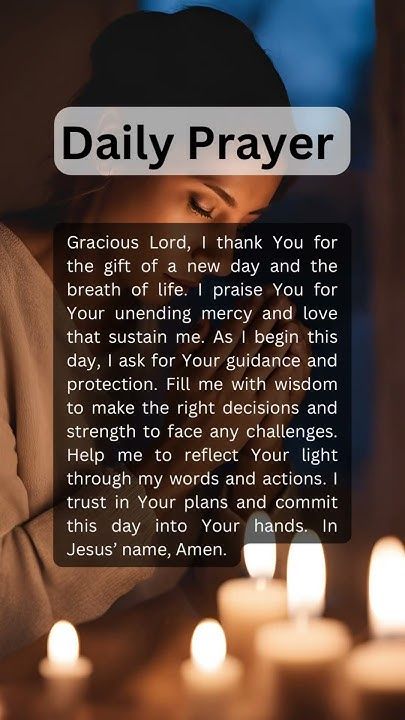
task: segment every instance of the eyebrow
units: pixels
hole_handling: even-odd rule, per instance
[[[207,183],[202,183],[207,187],[217,194],[229,207],[236,207],[237,203],[234,197],[233,197],[221,187],[215,184]],[[251,211],[247,214],[251,215],[258,214],[268,208],[268,204],[267,206]]]
[[[207,183],[202,183],[207,187],[217,194],[229,207],[236,207],[237,203],[234,197],[233,197],[228,193],[221,187],[215,184]]]

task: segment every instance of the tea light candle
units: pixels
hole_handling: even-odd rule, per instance
[[[46,682],[47,699],[48,703],[56,713],[67,713],[79,704],[83,697],[88,679],[92,672],[92,664],[90,660],[81,656],[78,635],[73,625],[65,621],[58,621],[52,628],[48,636],[47,649],[47,657],[42,660],[39,666],[39,672]]]
[[[285,618],[287,614],[287,599],[286,582],[273,579],[276,563],[276,545],[273,533],[268,533],[268,542],[247,542],[243,549],[245,564],[250,577],[228,580],[220,586],[217,597],[219,616],[225,632],[229,649],[232,654],[249,664],[254,654],[254,640],[257,629],[264,624]],[[249,539],[251,528],[248,523],[244,540]],[[253,515],[249,522],[255,520]]]
[[[355,648],[349,658],[347,665],[347,673],[353,689],[356,715],[363,720],[403,720],[405,716],[405,553],[403,544],[397,538],[387,537],[377,542],[371,555],[369,577],[369,623],[374,639]]]
[[[243,673],[242,663],[235,658],[227,655],[226,641],[225,636],[220,624],[216,620],[208,619],[203,621],[195,628],[191,642],[191,658],[183,663],[181,669],[181,676],[185,691],[187,703],[187,717],[193,720],[227,720],[232,718]]]
[[[258,657],[258,665],[265,701],[278,720],[301,720],[306,717],[315,720],[330,720],[338,716],[338,694],[343,660],[350,648],[351,641],[349,632],[341,622],[317,617],[323,612],[326,580],[326,570],[323,549],[315,533],[307,534],[306,538],[310,543],[295,538],[289,550],[287,573],[287,593],[289,614],[293,619],[272,624],[258,630],[256,638],[256,649]]]

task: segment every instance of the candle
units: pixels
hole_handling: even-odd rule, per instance
[[[243,671],[242,665],[239,660],[226,654],[227,652],[225,636],[220,624],[216,620],[208,619],[198,624],[192,636],[191,647],[191,658],[183,663],[181,669],[181,674],[186,696],[187,706],[187,716],[193,720],[230,720],[233,716]]]
[[[228,580],[219,587],[217,599],[220,619],[225,632],[229,649],[231,653],[250,665],[254,654],[254,640],[257,629],[264,624],[285,618],[287,614],[287,598],[285,581],[273,579],[276,563],[276,547],[274,534],[266,533],[267,542],[247,542],[243,549],[245,564],[250,577]],[[251,539],[253,534],[252,529],[255,518],[263,514],[268,522],[268,515],[261,513],[251,516],[247,525],[245,536],[245,541]]]
[[[374,639],[355,648],[349,658],[347,665],[347,673],[353,689],[356,715],[363,720],[404,720],[405,716],[405,557],[404,546],[397,538],[387,537],[377,542],[371,555],[369,575],[369,626]]]
[[[65,621],[58,621],[52,628],[48,636],[47,649],[47,658],[43,659],[39,666],[39,672],[46,682],[47,698],[48,705],[55,714],[59,715],[71,712],[80,702],[84,694],[87,682],[92,670],[92,665],[89,659],[81,656],[78,635],[73,625]]]
[[[265,701],[277,720],[301,720],[306,717],[315,720],[329,720],[339,717],[339,693],[343,662],[351,643],[349,632],[342,623],[318,617],[323,613],[326,581],[326,570],[323,549],[315,533],[306,533],[306,543],[296,535],[289,551],[287,571],[287,590],[288,608],[291,619],[266,626],[258,630],[256,638],[256,649],[258,657],[258,664]]]

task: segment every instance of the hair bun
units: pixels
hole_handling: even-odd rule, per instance
[[[94,42],[91,51],[91,59],[93,76],[107,77],[112,74],[116,75],[120,72],[124,75],[132,71],[139,71],[139,62],[152,59],[154,46],[159,48],[159,56],[167,43],[167,38],[170,33],[171,15],[158,12],[151,13],[139,11],[122,16],[107,27]]]
[[[271,61],[256,42],[253,33],[239,20],[221,11],[206,7],[195,6],[173,13],[139,11],[122,16],[109,25],[94,42],[91,52],[92,73],[91,78],[75,99],[75,104],[86,106],[213,106],[263,105],[268,104],[289,105],[288,97],[282,82]]]

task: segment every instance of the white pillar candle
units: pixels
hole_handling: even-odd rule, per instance
[[[375,546],[371,556],[369,578],[369,623],[374,639],[355,648],[348,659],[347,672],[353,691],[356,717],[362,720],[404,720],[405,716],[405,556],[404,547],[398,539],[389,537],[380,540]]]
[[[241,659],[249,666],[254,654],[254,640],[257,629],[264,624],[287,617],[287,601],[286,582],[273,579],[276,563],[276,542],[256,542],[244,544],[244,559],[250,577],[229,580],[220,586],[217,597],[219,616],[226,635],[228,646],[231,653]]]
[[[181,667],[181,675],[186,697],[187,711],[187,719],[192,720],[231,720],[237,703],[243,672],[243,667],[239,660],[226,654],[226,641],[224,633],[219,623],[215,620],[208,619],[200,623],[195,629],[191,643],[191,658],[183,663]]]
[[[285,620],[259,629],[256,636],[256,647],[262,692],[267,704],[267,716],[281,720],[301,720],[306,717],[315,720],[330,720],[339,717],[339,692],[342,675],[343,660],[350,649],[351,641],[347,628],[340,622],[316,617],[323,612],[326,580],[326,572],[323,548],[314,532],[310,543],[304,543],[298,539],[292,542],[288,558],[287,581],[288,608],[293,620]]]
[[[78,635],[73,625],[65,621],[59,621],[52,628],[48,636],[47,649],[47,657],[42,660],[39,666],[39,672],[46,682],[47,704],[57,716],[70,713],[81,701],[85,692],[88,679],[92,672],[92,664],[89,659],[81,656]]]

